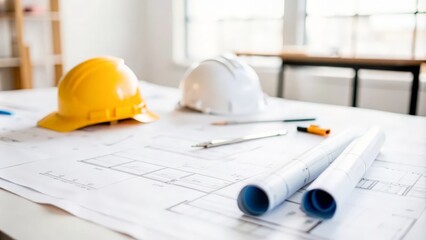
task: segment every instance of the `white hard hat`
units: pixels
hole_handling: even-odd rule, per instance
[[[185,74],[180,84],[182,95],[180,105],[192,109],[211,114],[251,114],[256,113],[265,108],[266,104],[266,97],[261,88],[257,74],[250,66],[240,60],[234,55],[222,55],[217,57],[203,61],[192,66]]]

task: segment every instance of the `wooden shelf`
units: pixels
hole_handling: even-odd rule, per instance
[[[60,21],[60,16],[59,12],[53,11],[49,11],[51,12],[24,12],[23,15],[24,19],[27,20],[44,20],[47,18],[49,18],[49,20],[56,21]],[[14,12],[0,12],[0,19],[13,20],[14,18]]]
[[[42,66],[46,65],[46,61],[54,65],[57,65],[62,64],[62,56],[60,55],[52,55],[42,59],[33,59],[33,61],[31,62],[33,66]]]
[[[49,59],[43,58],[45,59],[34,59],[31,61],[31,65],[34,66],[44,66],[47,60],[51,64],[56,65],[62,64],[62,56],[60,55],[52,55],[47,57]],[[0,68],[10,68],[19,67],[20,65],[20,61],[18,57],[0,57]]]
[[[32,71],[34,66],[42,66],[51,65],[54,72],[54,82],[57,84],[63,73],[62,58],[61,36],[60,33],[60,7],[59,0],[49,0],[48,10],[41,9],[29,10],[25,11],[22,6],[22,0],[13,0],[13,11],[4,12],[0,12],[0,20],[10,21],[14,23],[12,31],[13,31],[11,42],[12,42],[12,57],[0,57],[0,68],[12,68],[15,82],[15,87],[18,89],[32,88]],[[51,55],[47,55],[37,59],[31,59],[30,52],[30,48],[24,41],[24,23],[29,20],[35,20],[49,22],[51,27],[51,32],[52,44]]]
[[[19,67],[20,63],[19,65],[20,62],[18,57],[0,57],[0,68],[4,68]]]

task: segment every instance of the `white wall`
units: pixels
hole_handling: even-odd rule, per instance
[[[179,64],[175,63],[173,55],[174,54],[173,47],[173,22],[174,18],[173,11],[173,5],[171,0],[147,0],[146,5],[144,21],[144,30],[146,38],[146,41],[144,46],[146,51],[146,63],[141,74],[143,79],[167,86],[177,86],[180,79],[184,73],[187,66],[183,66]]]
[[[88,58],[101,55],[111,55],[123,58],[139,77],[145,65],[144,41],[148,38],[144,34],[144,30],[145,1],[137,0],[61,0],[62,14],[62,28],[64,59],[64,69],[68,70],[75,65]]]

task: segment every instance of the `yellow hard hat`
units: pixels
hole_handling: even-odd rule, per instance
[[[66,132],[74,130],[90,125],[105,122],[110,122],[122,119],[131,118],[144,123],[156,121],[159,117],[147,109],[145,102],[142,98],[140,92],[137,78],[130,68],[125,65],[122,59],[111,57],[99,57],[84,61],[69,71],[61,80],[58,87],[58,111],[50,114],[45,117],[38,122],[38,126],[61,132]]]

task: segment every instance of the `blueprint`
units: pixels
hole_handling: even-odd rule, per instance
[[[323,219],[327,219],[331,218],[342,209],[347,196],[351,193],[357,184],[377,157],[385,140],[385,136],[382,130],[378,127],[373,127],[358,138],[350,143],[331,165],[311,184],[302,197],[302,209],[308,216],[315,216]]]
[[[259,177],[253,182],[243,187],[238,196],[238,206],[244,213],[255,216],[262,215],[279,205],[285,200],[305,185],[311,182],[316,178],[336,159],[358,134],[355,130],[349,130],[323,141],[319,144],[298,156],[288,164],[271,172],[268,172]]]
[[[144,84],[144,89],[151,94],[144,94],[150,109],[162,116],[158,122],[151,124],[136,124],[131,121],[125,121],[113,126],[99,125],[70,133],[62,134],[34,127],[41,114],[20,109],[13,117],[21,118],[21,122],[4,117],[0,118],[1,127],[0,138],[0,186],[34,201],[53,204],[75,215],[128,234],[136,238],[177,239],[199,238],[212,239],[224,238],[313,239],[424,239],[426,232],[424,228],[426,208],[426,126],[424,118],[412,118],[375,112],[367,112],[368,119],[354,109],[355,116],[343,108],[320,106],[273,99],[267,111],[260,117],[296,117],[315,114],[321,125],[333,126],[333,134],[337,134],[352,126],[355,118],[360,118],[357,127],[368,128],[374,119],[385,129],[387,140],[381,152],[347,198],[339,215],[329,220],[324,220],[308,217],[300,208],[302,196],[308,186],[301,189],[272,211],[260,217],[244,215],[237,207],[237,197],[241,188],[261,175],[289,164],[295,157],[324,141],[322,137],[296,132],[295,125],[278,123],[234,126],[211,126],[211,122],[224,119],[223,117],[204,115],[177,108],[178,95],[176,90]],[[277,130],[284,128],[289,130],[289,135],[208,149],[190,148],[193,144],[216,138],[230,138],[263,131]],[[402,122],[417,129],[416,134],[410,134],[392,126]],[[408,140],[400,142],[401,137]],[[43,114],[50,111],[43,109]]]

